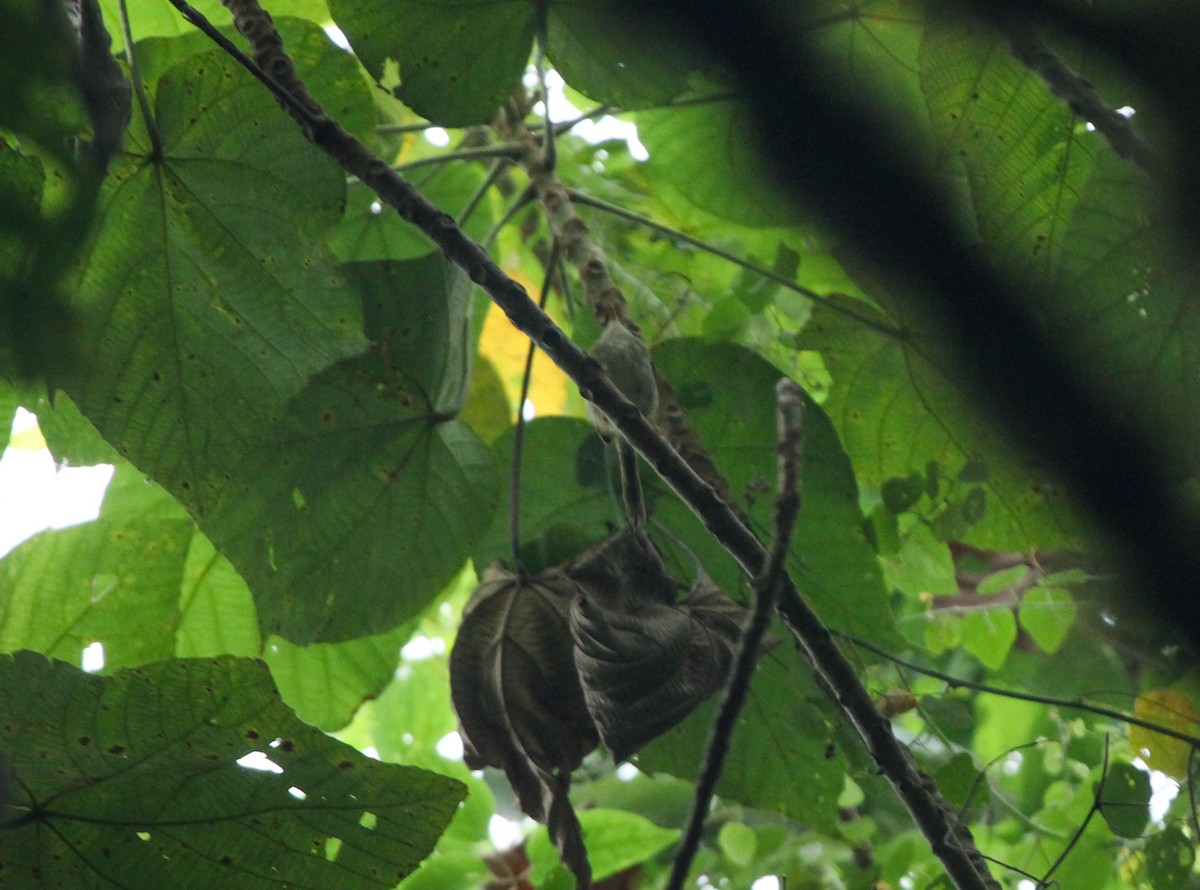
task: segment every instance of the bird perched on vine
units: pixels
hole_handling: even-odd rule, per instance
[[[607,313],[604,332],[588,353],[598,362],[615,386],[646,416],[652,415],[658,404],[658,391],[653,364],[647,347],[643,340],[621,321],[613,309]],[[586,406],[589,418],[598,433],[605,442],[615,441],[618,455],[623,499],[627,516],[631,524],[639,527],[645,523],[646,513],[635,453],[606,414],[589,400]]]

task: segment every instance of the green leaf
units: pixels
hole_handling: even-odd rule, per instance
[[[1002,607],[995,607],[976,611],[969,611],[961,617],[963,646],[991,670],[997,670],[1002,666],[1017,636],[1016,619],[1010,609]]]
[[[264,422],[278,414],[314,373],[363,348],[357,300],[309,233],[333,222],[345,187],[339,170],[306,141],[258,84],[222,52],[195,56],[167,70],[156,86],[155,111],[165,153],[163,161],[149,160],[147,136],[135,125],[126,138],[127,156],[111,170],[102,199],[102,217],[78,277],[80,328],[89,369],[64,387],[117,450],[200,513],[210,505],[239,454],[264,432]]]
[[[285,7],[286,3],[273,3],[270,11],[285,48],[309,91],[330,116],[355,135],[366,138],[372,135],[375,119],[370,92],[361,68],[352,55],[334,44],[319,23],[326,18],[322,13],[313,20],[289,17]],[[194,56],[211,53],[214,45],[211,38],[186,24],[181,35],[139,38],[136,46],[142,77],[152,82],[169,68]],[[243,39],[229,22],[219,30],[236,44]],[[228,13],[221,5],[215,4],[215,21],[228,22]],[[303,0],[313,6],[324,7],[323,0]],[[182,23],[182,19],[175,15],[175,21]]]
[[[480,855],[468,844],[453,844],[454,849],[446,850],[441,848],[449,846],[444,840],[433,855],[424,861],[416,871],[402,882],[399,890],[444,890],[455,887],[476,887],[485,885],[491,876]]]
[[[959,647],[963,641],[963,631],[961,619],[943,612],[935,611],[931,613],[923,613],[919,616],[923,623],[923,634],[914,638],[934,655]]]
[[[408,260],[431,253],[439,249],[419,229],[402,219],[395,210],[380,203],[377,195],[363,184],[355,182],[349,190],[345,216],[329,233],[329,245],[336,256],[347,263],[377,260]],[[460,215],[483,182],[485,174],[480,167],[460,163],[448,163],[432,168],[432,174],[422,176],[418,170],[408,174],[426,197],[444,211],[456,217]],[[463,228],[467,235],[481,241],[494,222],[489,203],[483,200]]]
[[[1028,591],[1023,597],[1018,611],[1018,615],[1021,626],[1042,649],[1049,653],[1055,652],[1065,639],[1075,621],[1077,609],[1068,590],[1038,586]]]
[[[990,789],[986,779],[977,768],[971,755],[966,752],[959,752],[930,770],[931,775],[945,800],[959,813],[977,812],[986,807],[990,799]]]
[[[923,471],[934,460],[950,478],[970,466],[972,479],[980,477],[980,468],[986,464],[986,513],[978,524],[969,527],[959,509],[944,511],[939,525],[972,543],[989,549],[1018,550],[1048,546],[1082,547],[1082,526],[1069,506],[1063,490],[1006,445],[1005,434],[979,411],[980,396],[964,388],[961,379],[946,368],[953,367],[923,320],[913,317],[906,301],[892,295],[884,284],[859,267],[854,271],[875,297],[888,303],[888,314],[863,301],[836,296],[813,308],[812,320],[796,338],[797,348],[819,350],[834,380],[824,405],[862,482],[879,487],[888,479]],[[942,498],[965,494],[943,485]]]
[[[456,413],[463,403],[470,374],[471,325],[470,320],[471,285],[465,274],[438,254],[405,262],[376,262],[351,264],[345,269],[362,294],[365,332],[381,351],[386,369],[401,372],[418,385],[431,413]]]
[[[761,658],[742,716],[735,731],[716,792],[719,797],[758,809],[778,812],[823,830],[832,830],[845,764],[839,752],[829,755],[831,733],[827,716],[830,704],[814,683],[811,672],[788,647],[780,647]],[[696,779],[718,701],[709,698],[680,725],[657,739],[633,759],[641,769],[653,772],[662,771],[681,778]]]
[[[102,436],[90,420],[82,414],[73,400],[65,392],[59,391],[49,395],[39,392],[36,398],[27,399],[24,406],[37,415],[39,427],[46,440],[46,445],[57,462],[79,466],[126,463],[116,451]]]
[[[1153,186],[1135,166],[1107,151],[1098,156],[1093,173],[1074,209],[1062,248],[1063,258],[1051,290],[1060,296],[1051,306],[1036,307],[1051,336],[1064,345],[1080,372],[1118,410],[1141,422],[1143,433],[1174,448],[1186,470],[1192,473],[1195,463],[1195,441],[1200,432],[1200,416],[1193,385],[1200,368],[1193,345],[1200,334],[1200,311],[1194,298],[1197,285],[1193,269],[1177,262],[1174,222],[1157,208]]]
[[[578,812],[595,880],[600,881],[625,869],[640,864],[676,842],[680,835],[680,830],[661,828],[643,817],[617,810],[591,809]],[[531,877],[536,881],[558,866],[558,856],[544,827],[539,826],[527,838],[527,854],[531,863]]]
[[[1077,120],[1065,103],[1050,95],[1042,78],[1016,60],[1003,40],[986,36],[972,25],[927,28],[919,57],[921,81],[937,136],[939,156],[964,168],[986,250],[1000,263],[1045,284],[1066,231],[1068,219],[1090,171],[1098,144],[1097,134],[1076,131]]]
[[[639,137],[651,155],[644,168],[654,181],[669,184],[699,208],[726,219],[753,226],[791,225],[802,221],[802,217],[773,179],[752,137],[754,125],[746,106],[732,101],[720,101],[667,109],[643,111],[636,116]]]
[[[186,554],[194,532],[193,522],[165,491],[146,482],[143,476],[126,465],[119,469],[107,490],[99,519],[91,523],[43,532],[17,547],[0,562],[0,650],[36,649],[50,656],[78,663],[81,651],[94,641],[102,641],[109,669],[172,657],[178,616],[177,604]]]
[[[386,631],[421,612],[455,574],[493,513],[497,483],[491,454],[469,429],[457,422],[436,422],[424,395],[411,379],[387,366],[383,350],[342,364],[319,376],[292,404],[265,444],[247,455],[202,526],[248,582],[254,594],[262,630],[301,644],[331,642]]]
[[[717,842],[724,856],[737,865],[745,866],[750,864],[754,858],[757,846],[757,835],[753,829],[744,824],[730,821],[722,825],[718,833]]]
[[[1186,885],[1196,858],[1195,845],[1178,826],[1168,826],[1162,831],[1151,836],[1146,842],[1144,868],[1153,890],[1175,890]]]
[[[1023,564],[991,573],[982,579],[976,586],[976,592],[981,595],[989,595],[999,593],[1011,587],[1026,577],[1030,572],[1030,568]]]
[[[356,638],[338,643],[318,643],[307,646],[298,646],[278,637],[269,637],[263,656],[283,698],[301,720],[329,732],[343,728],[362,704],[378,695],[392,679],[398,663],[400,648],[413,632],[409,622],[383,634]]]
[[[395,94],[418,114],[441,126],[463,126],[488,122],[519,83],[529,57],[535,26],[535,7],[525,0],[330,0],[330,12],[368,71],[387,88],[395,85],[388,73],[390,63],[398,66],[400,82]]]
[[[858,489],[853,470],[823,409],[806,398],[804,420],[803,508],[798,518],[788,564],[794,581],[820,616],[831,627],[886,644],[894,639],[894,626],[877,559],[863,532],[864,519],[858,506]],[[774,389],[781,373],[753,352],[731,345],[679,339],[665,342],[654,350],[655,363],[677,392],[682,407],[730,486],[733,499],[746,509],[761,538],[769,538],[776,475]],[[674,496],[651,493],[655,515],[693,549],[717,584],[732,594],[742,582],[742,572]]]
[[[685,52],[685,44],[643,22],[636,28],[629,27],[628,8],[612,0],[553,0],[548,5],[548,54],[556,69],[570,86],[598,102],[628,109],[665,103],[686,90],[688,71],[701,66]]]
[[[1149,772],[1142,770],[1127,762],[1117,762],[1110,765],[1107,773],[1103,778],[1099,802],[1100,813],[1114,834],[1123,838],[1136,838],[1142,835],[1149,821],[1149,806],[1152,790]]]
[[[172,7],[150,0],[129,0],[127,4],[129,23],[135,42],[147,37],[169,37],[194,34],[194,27]],[[108,30],[113,40],[113,52],[123,50],[124,44],[119,0],[100,0]],[[198,0],[192,6],[216,26],[227,26],[231,21],[231,14],[216,0]]]
[[[885,570],[885,578],[889,588],[897,588],[912,596],[924,593],[935,594],[948,594],[956,592],[959,588],[952,556],[946,543],[935,538],[930,530],[922,524],[916,524],[904,537],[898,552],[893,555],[880,557]]]
[[[621,514],[616,487],[610,488],[610,474],[616,476],[615,460],[586,421],[562,417],[538,418],[525,426],[519,503],[522,558],[528,570],[536,572],[555,566],[606,536]],[[496,558],[511,561],[507,511],[499,511],[476,547],[473,556],[476,566],[484,566]],[[511,465],[514,435],[511,430],[493,444],[498,465]],[[505,484],[499,501],[506,504],[510,495]]]
[[[32,695],[0,697],[0,758],[7,778],[4,812],[6,881],[66,887],[177,886],[183,874],[190,885],[248,888],[319,885],[386,890],[407,875],[429,853],[464,794],[459,782],[417,769],[378,763],[298,721],[280,700],[262,663],[232,658],[168,661],[99,678],[27,652],[0,658],[0,688],[36,690]],[[275,765],[267,770],[243,767],[238,760],[255,752]]]
[[[225,557],[218,553],[206,536],[198,531],[193,536],[184,568],[179,603],[180,620],[176,634],[175,653],[180,659],[221,655],[258,656],[262,651],[262,641],[253,598],[245,582]]]

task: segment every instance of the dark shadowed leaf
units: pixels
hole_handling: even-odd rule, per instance
[[[443,126],[460,126],[489,121],[519,83],[531,49],[535,23],[535,7],[526,0],[486,0],[482,2],[406,0],[332,0],[329,10],[368,71],[385,86],[394,87],[397,97],[419,114]],[[399,85],[394,84],[398,68]]]
[[[337,167],[308,143],[256,81],[221,52],[193,56],[166,70],[153,89],[165,158],[153,161],[145,128],[137,117],[124,140],[127,153],[114,160],[101,199],[100,219],[75,284],[87,370],[63,386],[118,451],[199,513],[211,504],[235,460],[318,371],[364,348],[358,299],[314,236],[337,218],[345,187]]]
[[[828,626],[887,644],[895,639],[893,624],[876,554],[864,536],[855,471],[823,407],[805,398],[805,457],[802,482],[803,502],[788,560],[790,576]],[[681,404],[731,488],[733,498],[748,514],[761,539],[767,539],[771,525],[773,481],[777,476],[774,388],[782,373],[760,356],[732,344],[710,344],[692,339],[675,339],[654,349],[654,361],[679,394]],[[672,496],[657,499],[653,512],[694,551],[720,588],[734,594],[745,575],[693,516]]]
[[[299,644],[330,642],[387,631],[423,610],[460,568],[476,536],[490,518],[496,483],[491,453],[461,422],[436,422],[420,385],[386,365],[383,350],[343,363],[316,378],[277,425],[270,442],[253,451],[237,469],[213,512],[201,524],[248,582],[255,596],[261,628]]]
[[[415,868],[431,849],[465,793],[461,783],[426,771],[376,762],[298,721],[278,697],[264,664],[237,658],[167,661],[98,678],[28,651],[0,658],[0,689],[24,692],[0,696],[0,772],[5,778],[0,806],[5,881],[15,886],[133,887],[220,886],[230,888],[296,887],[389,888]],[[258,769],[238,763],[253,754]]]
[[[1111,765],[1103,779],[1098,801],[1101,814],[1114,834],[1123,838],[1136,838],[1142,835],[1149,821],[1149,806],[1152,790],[1149,772],[1126,762],[1119,762]]]

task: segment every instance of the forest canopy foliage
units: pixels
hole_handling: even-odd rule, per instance
[[[1200,15],[1185,2],[922,3],[911,0],[631,4],[569,0],[271,0],[265,17],[256,0],[0,0],[0,445],[48,447],[59,465],[115,467],[96,521],[40,533],[0,558],[0,885],[17,887],[658,888],[662,887],[1077,888],[1197,888],[1200,523],[1196,496],[1200,319],[1196,304]],[[499,815],[520,822],[523,839],[498,850],[488,834]],[[639,363],[640,398],[613,357],[613,334]],[[39,432],[7,442],[18,405],[36,414]],[[637,140],[593,135],[596,121],[635,124]],[[103,669],[83,671],[82,652],[101,644]]]

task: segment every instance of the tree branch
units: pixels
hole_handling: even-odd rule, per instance
[[[1126,724],[1140,727],[1186,743],[1200,750],[1200,738],[1135,716],[1121,711],[1087,703],[1077,699],[1072,700],[1010,690],[962,679],[935,669],[922,666],[894,655],[879,647],[858,638],[846,636],[854,645],[865,649],[897,665],[920,674],[942,680],[952,689],[961,688],[1044,705],[1081,711],[1107,717]]]
[[[1135,131],[1129,119],[1112,108],[1102,100],[1090,82],[1075,72],[1046,45],[1028,26],[1010,22],[1005,28],[1014,57],[1030,70],[1040,76],[1052,93],[1068,105],[1072,112],[1092,125],[1121,157],[1131,161],[1153,176],[1160,172],[1161,165],[1154,151]]]
[[[233,13],[235,26],[252,44],[256,61],[252,63],[210,25],[204,31],[233,49],[235,57],[265,83],[310,140],[375,191],[379,198],[426,234],[457,265],[576,383],[582,394],[597,405],[752,578],[760,575],[768,559],[763,545],[732,508],[670,445],[600,369],[530,298],[524,287],[507,276],[480,245],[468,238],[449,215],[440,210],[320,108],[298,76],[267,13],[253,0],[222,0]],[[893,735],[890,724],[876,711],[870,695],[824,625],[799,594],[788,574],[781,575],[779,612],[821,681],[863,740],[869,752],[899,794],[936,855],[960,890],[998,890],[968,832],[917,766],[910,753]],[[171,0],[192,21],[204,18],[182,0]]]

